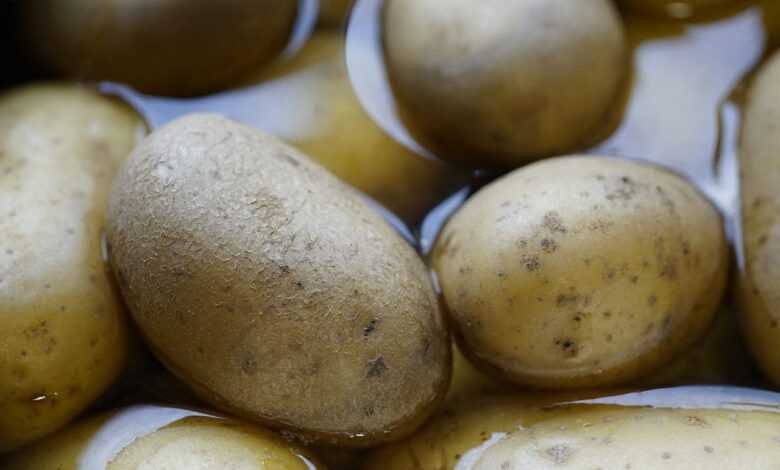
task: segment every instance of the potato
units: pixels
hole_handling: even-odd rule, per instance
[[[774,408],[780,401],[778,394],[734,387],[679,387],[586,400],[587,395],[598,396],[596,392],[581,393],[581,398],[571,395],[484,396],[444,410],[418,433],[402,441],[378,448],[369,455],[364,470],[381,470],[433,469],[442,470],[489,469],[540,470],[550,468],[642,470],[714,468],[716,460],[697,460],[702,458],[717,459],[722,451],[728,469],[757,468],[773,468],[765,465],[739,466],[734,462],[767,463],[777,459],[778,446],[774,439],[780,416]],[[675,445],[670,446],[670,435]]]
[[[353,191],[295,149],[270,136],[213,114],[193,114],[179,119],[158,130],[135,150],[115,182],[108,209],[109,257],[128,307],[149,343],[163,363],[213,405],[270,426],[288,429],[314,441],[356,447],[396,438],[413,430],[429,415],[446,390],[450,372],[450,341],[427,270],[413,249]]]
[[[706,330],[722,297],[729,261],[722,220],[715,208],[686,180],[661,168],[636,162],[598,157],[573,156],[546,160],[508,174],[480,190],[448,221],[434,247],[432,262],[449,312],[458,327],[465,353],[480,365],[518,383],[543,388],[597,387],[621,384],[648,374],[680,353]]]
[[[0,278],[0,427],[0,450],[7,450],[32,441],[61,427],[95,400],[122,371],[126,360],[127,334],[122,305],[101,257],[100,241],[110,183],[118,167],[133,147],[143,123],[126,107],[83,88],[68,85],[40,84],[11,90],[0,95]]]
[[[227,418],[186,409],[144,405],[139,405],[85,419],[53,436],[11,455],[3,468],[7,470],[161,470],[184,469],[212,470],[224,469],[313,470],[322,468],[310,453],[264,430]]]
[[[741,181],[742,235],[744,263],[740,278],[741,318],[748,345],[761,368],[775,384],[780,384],[780,351],[777,346],[780,335],[780,231],[780,163],[777,159],[777,149],[780,144],[780,130],[778,126],[778,116],[780,112],[780,54],[775,54],[759,72],[751,86],[745,110],[740,150]]]
[[[267,123],[268,129],[277,129],[274,133],[316,160],[337,176],[366,193],[397,214],[408,223],[416,223],[433,207],[459,186],[467,182],[467,176],[451,168],[440,161],[430,159],[408,150],[390,137],[366,114],[353,89],[344,60],[345,48],[343,35],[337,32],[326,31],[315,33],[296,57],[271,68],[251,78],[247,83],[262,82],[257,91],[263,93],[274,93],[280,109],[284,108],[283,116],[274,115],[274,121]],[[285,115],[292,118],[286,126]]]
[[[493,166],[513,168],[530,161],[575,150],[592,141],[594,132],[610,108],[622,83],[626,68],[624,36],[619,16],[609,0],[504,0],[485,2],[469,0],[388,0],[384,14],[384,44],[389,75],[397,95],[414,127],[428,139],[442,156],[476,167]]]
[[[201,94],[220,90],[235,84],[241,77],[274,59],[287,43],[297,14],[298,2],[291,0],[225,0],[217,2],[194,2],[190,0],[121,0],[108,3],[102,0],[38,0],[33,2],[22,2],[21,36],[29,46],[29,54],[44,66],[59,74],[69,77],[92,80],[111,80],[126,83],[145,93],[180,96]]]
[[[344,26],[347,20],[354,0],[320,0],[320,4],[319,23],[325,26],[336,27]]]
[[[703,12],[711,10],[715,7],[740,4],[742,0],[618,0],[618,4],[641,12],[655,14],[664,14],[676,17],[688,17]]]

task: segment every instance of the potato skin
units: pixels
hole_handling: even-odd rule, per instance
[[[777,346],[780,339],[780,237],[780,165],[777,158],[777,150],[780,145],[780,132],[777,127],[777,117],[780,112],[780,54],[775,54],[759,72],[750,89],[745,111],[740,147],[742,234],[744,261],[741,272],[739,286],[741,306],[741,319],[748,346],[762,369],[775,384],[780,384],[780,351]]]
[[[466,0],[391,0],[386,3],[384,15],[384,43],[389,75],[397,95],[413,124],[438,150],[441,156],[469,166],[514,168],[531,161],[572,151],[590,142],[594,130],[608,111],[622,83],[626,67],[624,37],[619,15],[609,0],[504,0],[485,2]]]
[[[721,217],[712,205],[685,179],[654,166],[629,161],[596,157],[574,156],[547,160],[517,170],[478,191],[446,224],[434,248],[432,262],[465,353],[478,364],[520,384],[544,388],[596,387],[626,383],[650,372],[673,357],[698,338],[709,325],[723,293],[729,261]]]
[[[179,119],[155,132],[134,151],[116,181],[110,201],[108,219],[109,257],[130,310],[157,356],[198,393],[214,405],[268,425],[288,429],[311,440],[354,447],[397,438],[418,426],[444,394],[450,375],[450,342],[426,268],[415,251],[348,187],[293,148],[272,137],[218,116],[193,114]]]
[[[311,470],[324,469],[309,452],[276,436],[269,431],[221,416],[187,409],[145,405],[137,405],[87,418],[42,441],[11,455],[4,464],[5,470],[78,470],[86,468],[117,470],[192,468],[202,469],[223,468],[270,468],[282,470]]]
[[[335,31],[319,31],[312,36],[301,51],[293,59],[272,66],[248,80],[247,84],[260,82],[259,89],[264,90],[264,84],[273,87],[276,94],[284,97],[285,114],[295,116],[295,126],[286,134],[277,134],[325,167],[329,171],[367,194],[411,224],[419,222],[431,208],[468,181],[467,175],[438,160],[426,158],[407,149],[385,133],[366,113],[354,92],[345,61],[345,42],[343,34]]]
[[[0,267],[0,410],[0,450],[7,450],[30,442],[61,427],[95,400],[123,370],[127,352],[127,335],[123,307],[101,256],[100,240],[110,183],[118,167],[133,147],[143,123],[130,109],[89,90],[70,85],[39,84],[11,90],[0,96]]]
[[[162,95],[185,96],[217,91],[231,86],[245,74],[274,59],[286,45],[297,13],[298,2],[294,0],[225,0],[217,2],[193,2],[189,0],[121,0],[108,3],[102,0],[39,0],[32,2],[23,2],[21,29],[23,42],[29,45],[29,54],[54,72],[77,79],[119,81],[130,85],[143,92]]]

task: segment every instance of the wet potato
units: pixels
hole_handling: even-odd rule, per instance
[[[143,126],[137,116],[126,107],[86,89],[71,85],[41,84],[11,90],[0,95],[0,307],[0,410],[0,450],[14,448],[57,430],[92,403],[123,370],[127,352],[126,331],[122,305],[101,257],[100,240],[110,183],[119,166],[132,148]]]
[[[155,132],[133,152],[116,181],[109,204],[107,231],[110,259],[130,311],[150,345],[164,364],[213,405],[271,426],[284,428],[315,441],[358,447],[407,435],[429,415],[446,391],[450,372],[450,342],[427,271],[415,251],[353,191],[298,151],[265,134],[214,115],[192,115],[177,120]]]
[[[531,161],[575,150],[586,144],[612,105],[626,72],[625,42],[620,17],[609,0],[506,0],[483,2],[468,0],[390,0],[385,3],[384,22],[384,42],[388,71],[397,98],[407,112],[411,123],[435,147],[441,156],[474,167],[514,168]]]
[[[284,440],[268,431],[225,417],[186,409],[146,405],[125,408],[81,420],[62,431],[11,456],[4,463],[4,470],[81,470],[86,468],[98,470],[166,470],[177,469],[200,470],[311,470],[324,469],[309,451]]]
[[[687,180],[659,167],[623,160],[576,156],[546,160],[510,173],[480,190],[447,222],[433,249],[432,261],[450,316],[454,320],[464,353],[482,367],[521,384],[545,388],[594,387],[623,384],[656,370],[693,343],[707,329],[721,300],[728,269],[729,259],[721,217],[714,207]]]

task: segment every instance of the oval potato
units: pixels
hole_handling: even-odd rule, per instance
[[[417,427],[433,410],[446,391],[450,373],[450,341],[427,270],[415,251],[351,189],[295,149],[270,136],[215,115],[189,115],[153,132],[132,154],[114,184],[108,214],[109,257],[130,310],[148,342],[164,363],[213,405],[271,426],[289,429],[311,440],[355,447],[400,437]]]
[[[741,318],[748,346],[763,370],[775,384],[780,384],[780,351],[777,346],[780,336],[780,249],[780,163],[777,157],[777,149],[780,144],[780,131],[778,127],[780,112],[780,54],[775,54],[759,72],[751,86],[745,110],[740,149],[742,228],[742,239],[744,254],[744,263],[740,278]]]
[[[84,88],[70,85],[38,84],[8,91],[0,95],[0,260],[0,408],[0,450],[18,447],[61,427],[95,400],[123,370],[128,351],[123,307],[101,256],[101,235],[110,184],[117,169],[133,147],[143,126],[136,114],[124,106]]]
[[[85,419],[42,441],[11,455],[3,465],[5,470],[105,470],[228,469],[309,470],[324,469],[308,451],[283,440],[268,431],[216,415],[186,409],[145,405],[137,405]]]
[[[388,72],[398,98],[415,129],[421,131],[443,157],[474,167],[492,166],[514,168],[530,161],[575,150],[587,144],[615,100],[626,71],[624,35],[619,14],[609,0],[504,0],[484,2],[469,0],[391,0],[384,5],[384,39]]]
[[[22,2],[20,32],[31,56],[53,72],[76,79],[120,81],[146,93],[176,96],[188,96],[217,91],[232,86],[245,75],[276,58],[288,42],[298,10],[298,0],[224,0],[217,2],[193,2],[189,0],[122,0],[107,2],[100,0],[38,0],[31,2]]]
[[[478,191],[446,224],[435,245],[432,260],[448,310],[456,325],[465,354],[482,366],[520,384],[546,388],[598,387],[623,384],[649,373],[673,358],[703,334],[719,305],[724,289],[729,261],[721,217],[715,208],[687,180],[658,167],[631,161],[594,157],[574,156],[546,160],[512,172]]]

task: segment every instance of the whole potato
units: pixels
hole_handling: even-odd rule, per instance
[[[775,54],[759,72],[751,86],[745,110],[740,150],[742,226],[742,238],[744,254],[744,264],[740,279],[741,317],[748,346],[761,367],[775,384],[780,384],[780,350],[777,346],[780,339],[780,250],[780,163],[776,155],[780,140],[780,54]]]
[[[271,426],[285,428],[314,441],[356,447],[396,438],[413,430],[429,415],[446,390],[450,372],[450,341],[427,270],[415,251],[351,189],[295,149],[270,136],[215,115],[197,114],[183,117],[152,133],[132,154],[116,180],[109,204],[107,233],[110,259],[129,309],[158,357],[211,404]]]
[[[609,109],[620,88],[626,69],[624,37],[619,15],[609,0],[503,0],[484,2],[469,0],[388,0],[384,14],[384,41],[389,75],[398,98],[412,122],[443,156],[476,167],[493,166],[513,168],[530,161],[570,151],[591,143],[592,135]]]
[[[280,107],[287,111],[283,115],[293,117],[289,124],[275,113],[273,122],[267,122],[268,129],[274,129],[274,133],[316,160],[334,174],[377,200],[409,223],[416,223],[435,205],[468,180],[467,176],[440,161],[427,158],[408,150],[390,137],[366,114],[353,89],[345,62],[345,42],[342,34],[331,31],[322,31],[314,34],[294,59],[277,64],[252,77],[247,83],[260,81],[259,92],[267,91],[275,95]]]
[[[0,433],[0,451],[26,444],[63,426],[98,397],[123,370],[127,352],[127,333],[122,305],[101,257],[101,235],[110,184],[117,169],[134,145],[143,124],[131,110],[90,90],[69,85],[43,84],[10,90],[0,95],[0,279]]]
[[[741,466],[734,463],[772,463],[780,449],[774,439],[780,416],[771,408],[780,402],[778,394],[734,387],[680,387],[637,393],[609,396],[588,400],[586,396],[599,396],[598,392],[571,394],[496,396],[482,396],[447,407],[417,433],[402,441],[377,448],[369,454],[363,470],[393,470],[426,469],[448,470],[481,469],[540,470],[550,468],[640,470],[725,468],[729,470],[771,468],[759,465]],[[719,451],[731,466],[718,467]],[[532,436],[540,439],[533,443]]]
[[[340,27],[344,25],[349,15],[354,0],[320,0],[320,6],[319,21],[321,25],[332,27]]]
[[[648,374],[677,355],[700,336],[710,323],[722,297],[729,261],[721,217],[714,207],[686,180],[661,168],[631,161],[592,157],[577,156],[552,159],[519,169],[481,189],[448,221],[436,243],[432,258],[446,305],[457,326],[464,352],[480,365],[518,383],[543,388],[597,387],[621,384]]]
[[[208,93],[232,86],[244,75],[277,57],[287,43],[298,11],[298,0],[224,0],[217,2],[182,0],[123,0],[108,2],[101,0],[38,0],[22,3],[21,34],[31,56],[53,72],[79,79],[120,81],[147,93],[180,96]]]
[[[3,468],[7,470],[160,470],[186,469],[209,470],[229,469],[306,470],[324,469],[309,452],[281,439],[268,431],[227,418],[186,409],[145,405],[139,405],[85,419],[42,441],[11,455]]]

